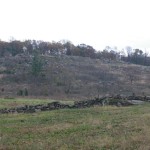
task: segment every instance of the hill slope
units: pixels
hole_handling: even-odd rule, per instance
[[[95,97],[99,95],[110,94],[125,94],[129,95],[133,93],[138,94],[144,94],[148,95],[150,88],[149,84],[150,82],[150,67],[141,66],[137,65],[130,64],[119,61],[101,60],[75,56],[40,56],[43,62],[43,69],[39,76],[36,77],[32,75],[31,71],[32,63],[32,57],[27,56],[23,55],[19,55],[14,57],[10,57],[0,58],[0,86],[1,84],[0,95],[3,96],[15,96],[24,94],[24,90],[27,89],[29,96],[39,96],[64,99],[67,98],[88,98]]]

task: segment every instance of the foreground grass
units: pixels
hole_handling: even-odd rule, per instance
[[[80,149],[85,150],[103,150],[107,149],[130,150],[134,149],[143,150],[150,150],[150,105],[141,105],[143,106],[121,107],[94,107],[83,109],[71,109],[57,110],[46,112],[40,112],[32,114],[10,114],[0,115],[0,149],[8,149],[31,150],[67,150],[76,150]]]

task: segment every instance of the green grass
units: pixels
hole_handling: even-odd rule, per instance
[[[130,150],[134,149],[143,150],[149,150],[150,148],[150,105],[140,105],[142,106],[122,107],[94,107],[82,109],[68,109],[49,111],[45,112],[41,112],[30,114],[6,114],[0,115],[0,149],[36,150],[48,150],[46,149],[55,150],[109,150]]]
[[[11,108],[19,106],[30,105],[45,104],[50,103],[55,101],[57,100],[45,99],[29,99],[21,98],[18,98],[14,99],[0,99],[0,109],[7,108]],[[67,104],[71,104],[69,105],[73,104],[73,101],[69,100],[62,100],[62,101],[60,100],[59,102]]]

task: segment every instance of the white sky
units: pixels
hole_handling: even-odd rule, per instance
[[[75,44],[85,43],[92,46],[97,49],[103,49],[106,45],[112,46],[116,46],[120,48],[128,45],[134,48],[143,48],[150,49],[150,4],[150,0],[0,0],[0,40],[8,40],[12,35],[16,40],[32,39],[50,41],[58,41],[63,39],[67,39],[71,41]]]

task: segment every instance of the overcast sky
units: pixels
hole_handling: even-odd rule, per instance
[[[53,41],[51,40],[58,41],[64,39],[70,40],[75,44],[85,43],[92,46],[97,49],[103,49],[106,45],[112,46],[116,46],[119,48],[127,46],[131,46],[134,48],[150,48],[150,4],[150,0],[0,0],[0,40],[8,40],[12,36],[18,40],[33,39],[40,40]]]

